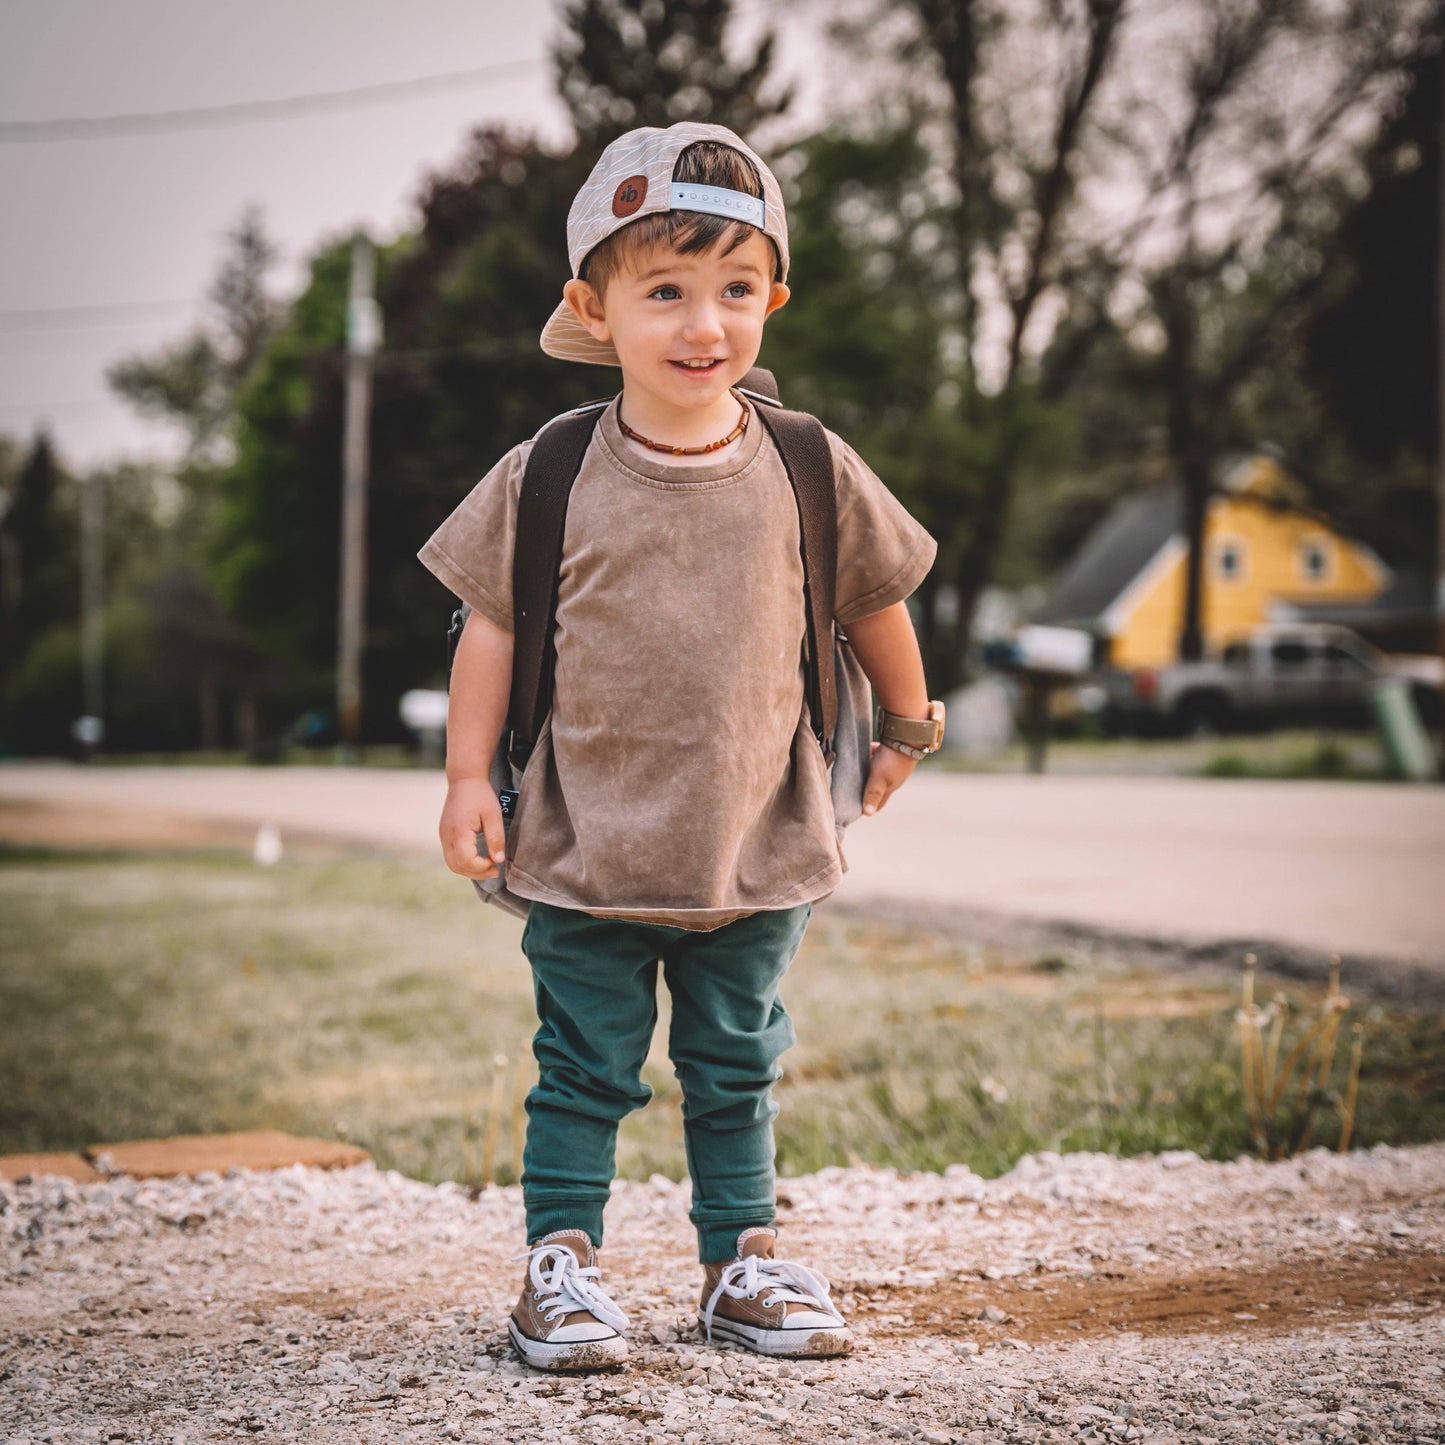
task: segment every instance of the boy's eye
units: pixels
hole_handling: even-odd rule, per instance
[[[665,284],[654,288],[650,295],[662,300],[670,300],[679,298],[681,293],[679,288],[671,284]],[[724,292],[735,299],[741,299],[750,294],[752,289],[749,283],[743,282],[731,283]]]

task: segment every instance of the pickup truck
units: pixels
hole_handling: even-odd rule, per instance
[[[1384,654],[1351,630],[1334,624],[1279,623],[1266,625],[1227,645],[1218,657],[1157,668],[1103,669],[1091,679],[1103,692],[1100,720],[1105,732],[1204,735],[1283,724],[1367,725],[1371,720],[1370,695],[1373,685],[1388,677],[1405,677],[1421,721],[1428,727],[1438,726],[1445,701],[1445,659],[1429,655]]]

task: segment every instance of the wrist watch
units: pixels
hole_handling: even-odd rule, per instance
[[[942,745],[945,720],[945,709],[943,701],[933,700],[928,703],[928,715],[926,719],[908,718],[889,712],[880,706],[877,710],[877,726],[880,743],[916,760],[920,759],[938,750]]]

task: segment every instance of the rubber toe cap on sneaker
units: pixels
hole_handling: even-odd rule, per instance
[[[846,1328],[837,1317],[806,1308],[788,1312],[782,1327],[788,1330],[808,1330],[829,1329],[840,1330]]]
[[[547,1344],[565,1344],[594,1342],[617,1337],[617,1332],[607,1325],[595,1320],[586,1320],[563,1325],[547,1334]]]

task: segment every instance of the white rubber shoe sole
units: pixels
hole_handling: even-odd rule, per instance
[[[513,1318],[508,1318],[508,1330],[514,1347],[525,1363],[536,1369],[556,1371],[581,1371],[616,1368],[626,1362],[629,1353],[628,1340],[617,1334],[594,1340],[583,1340],[555,1343],[534,1339],[520,1330]]]
[[[842,1355],[852,1352],[852,1336],[846,1325],[784,1329],[768,1329],[739,1322],[714,1314],[711,1326],[713,1339],[739,1344],[761,1355],[813,1358]],[[705,1324],[700,1314],[699,1325],[705,1332]]]

